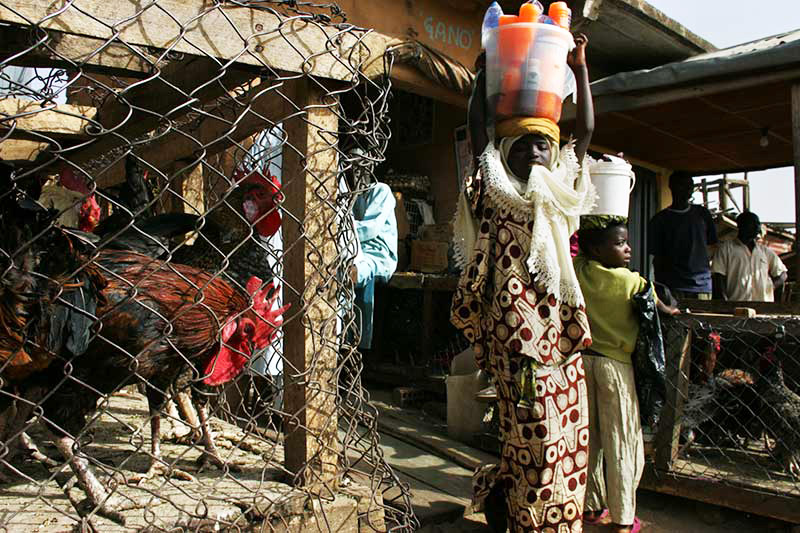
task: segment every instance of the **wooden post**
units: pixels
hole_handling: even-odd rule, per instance
[[[431,365],[433,358],[433,347],[434,325],[435,321],[434,312],[434,294],[432,289],[428,288],[423,288],[423,307],[422,311],[423,317],[423,329],[421,341],[421,355],[422,365]]]
[[[706,208],[708,208],[709,204],[708,189],[708,180],[704,177],[701,182],[701,186],[703,198],[703,203]]]
[[[655,444],[655,465],[658,470],[669,471],[673,462],[677,457],[683,409],[687,397],[691,356],[692,330],[682,321],[672,318],[664,318],[664,335],[666,367],[666,392],[665,403],[659,421]]]
[[[800,83],[792,86],[792,121],[794,162],[795,186],[795,203],[796,223],[795,238],[800,239]],[[795,282],[800,276],[800,249],[798,249],[797,240],[795,242],[795,260],[796,264],[795,273]]]
[[[719,195],[720,211],[724,213],[729,209],[728,201],[728,191],[727,174],[724,174],[719,186]]]
[[[292,103],[305,112],[298,113],[291,104],[286,104],[293,116],[283,123],[288,139],[283,151],[283,191],[285,195],[283,226],[284,245],[285,299],[292,304],[284,329],[284,366],[286,426],[285,449],[285,467],[296,476],[295,482],[315,491],[328,491],[335,488],[338,456],[336,403],[337,386],[335,373],[341,335],[337,327],[338,293],[336,233],[337,220],[333,202],[337,193],[338,160],[336,151],[328,144],[336,142],[338,119],[333,109],[323,106],[331,104],[319,87],[308,79],[301,79],[287,91]]]
[[[746,182],[743,186],[743,207],[744,211],[750,211],[751,200],[750,193],[750,189],[748,177],[748,173],[746,171],[744,174],[744,181]]]

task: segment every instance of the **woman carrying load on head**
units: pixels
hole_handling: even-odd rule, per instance
[[[485,502],[490,525],[497,530],[556,533],[581,531],[589,443],[586,388],[580,352],[591,344],[583,297],[571,262],[570,237],[577,229],[580,215],[589,212],[596,198],[584,160],[593,128],[594,117],[585,58],[586,36],[579,35],[567,61],[576,75],[578,112],[575,141],[559,148],[560,130],[552,120],[536,118],[511,118],[496,124],[496,138],[489,142],[486,125],[485,73],[478,73],[469,112],[469,126],[479,171],[466,183],[455,221],[456,251],[464,267],[453,301],[451,320],[473,345],[479,366],[489,373],[497,390],[502,451],[500,464],[481,467],[474,475],[475,503]]]

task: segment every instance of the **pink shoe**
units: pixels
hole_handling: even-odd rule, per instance
[[[587,518],[584,512],[583,519],[583,523],[591,525],[606,525],[610,523],[609,517],[609,513],[608,509],[603,509],[601,513],[593,518]]]

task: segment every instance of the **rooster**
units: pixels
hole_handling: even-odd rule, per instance
[[[135,382],[146,383],[153,433],[151,470],[164,470],[160,457],[159,414],[167,396],[163,394],[187,366],[193,367],[206,386],[222,385],[239,375],[253,351],[267,347],[282,321],[284,309],[272,310],[271,284],[262,289],[258,277],[250,277],[243,291],[217,276],[186,266],[172,265],[135,252],[107,250],[97,252],[75,232],[61,228],[53,223],[56,216],[30,200],[30,192],[4,166],[0,178],[0,222],[5,230],[0,237],[0,366],[0,460],[9,467],[15,439],[21,439],[32,408],[39,405],[43,418],[56,436],[56,445],[67,460],[92,501],[106,515],[121,521],[106,488],[97,480],[79,450],[77,439],[86,425],[86,416],[95,410],[98,398]]]
[[[224,203],[212,209],[203,217],[196,217],[196,227],[200,227],[199,235],[193,245],[181,245],[168,256],[172,263],[189,265],[212,273],[218,273],[236,286],[244,286],[249,278],[253,276],[266,280],[272,279],[273,275],[269,265],[269,251],[265,241],[279,230],[281,223],[279,204],[282,199],[279,181],[272,175],[265,176],[257,171],[237,171],[232,178],[236,186],[228,195]],[[176,402],[183,417],[194,429],[186,438],[192,442],[202,441],[206,452],[199,458],[201,462],[208,461],[220,468],[226,467],[216,449],[208,424],[207,403],[208,395],[199,394],[197,388],[192,386],[197,377],[190,367],[186,367],[174,384]],[[164,231],[150,223],[149,231],[156,236],[174,234],[175,225],[163,224]]]
[[[114,214],[101,221],[94,232],[103,238],[98,246],[139,252],[177,264],[189,265],[215,274],[242,288],[253,275],[268,282],[273,276],[269,264],[270,254],[265,241],[279,230],[281,223],[280,203],[282,199],[279,182],[275,176],[257,171],[237,170],[233,176],[233,186],[224,197],[224,201],[215,206],[202,216],[181,213],[153,214],[152,201],[146,170],[141,169],[132,155],[128,155],[125,162],[125,181],[118,189],[115,200],[119,207]],[[191,432],[179,440],[204,443],[205,452],[200,459],[224,468],[210,433],[206,405],[209,395],[189,394],[197,378],[188,365],[173,385],[175,399],[182,417],[192,428]],[[192,245],[181,243],[170,252],[167,240],[188,235],[197,230],[199,235]],[[66,185],[75,190],[88,191],[88,186],[72,174],[67,174]],[[89,226],[93,221],[80,219],[81,227]]]
[[[39,231],[57,214],[48,215],[33,203],[29,209],[21,209],[13,203],[3,202],[0,220],[4,229],[0,246],[0,327],[0,461],[7,466],[23,450],[51,466],[53,462],[39,452],[28,436],[18,429],[27,419],[34,404],[17,403],[19,383],[48,368],[58,358],[81,356],[88,347],[94,312],[105,304],[103,289],[106,283],[97,268],[91,265],[75,249],[70,238],[60,230]],[[20,220],[27,220],[29,225],[19,225]]]
[[[141,172],[131,155],[126,160],[126,180],[117,199],[125,208],[100,224],[96,232],[104,238],[101,246],[131,250],[168,260],[173,264],[189,265],[221,276],[242,288],[253,275],[266,281],[273,278],[268,259],[269,253],[264,241],[280,229],[281,217],[278,205],[281,200],[280,183],[273,175],[265,176],[257,171],[237,171],[233,177],[234,186],[221,204],[212,209],[203,216],[173,213],[148,217],[141,221],[137,220],[134,228],[128,227],[134,222],[128,212],[141,215],[151,214],[146,172]],[[206,406],[208,395],[198,395],[192,384],[197,382],[196,374],[188,365],[179,375],[172,387],[180,413],[193,430],[184,439],[190,442],[202,441],[205,451],[200,460],[210,462],[221,468],[226,467],[217,451],[210,431]],[[170,253],[164,243],[166,239],[189,234],[198,229],[199,236],[192,245],[181,244]]]
[[[90,501],[105,516],[122,522],[118,503],[90,469],[88,460],[81,454],[79,438],[87,424],[87,416],[95,411],[98,399],[136,382],[146,383],[151,419],[151,471],[167,471],[160,454],[160,413],[167,399],[165,392],[187,365],[194,367],[206,386],[221,385],[235,378],[243,370],[252,352],[268,346],[281,322],[284,308],[272,311],[273,301],[266,296],[272,287],[261,288],[261,281],[254,277],[247,282],[246,294],[219,278],[189,266],[173,265],[133,252],[108,250],[100,252],[84,269],[105,277],[87,288],[101,304],[96,310],[89,340],[79,353],[64,350],[35,367],[9,366],[24,369],[22,374],[2,373],[28,405],[39,404],[43,419],[54,434],[56,446],[69,463]],[[2,320],[29,317],[40,337],[50,330],[49,316],[39,309],[39,301],[29,301]],[[64,303],[53,300],[47,305],[56,306],[56,314]],[[40,274],[20,271],[20,276]]]
[[[730,446],[738,447],[744,441],[758,438],[762,434],[758,418],[761,402],[752,376],[748,372],[738,369],[727,369],[710,377],[702,384],[690,384],[687,403],[684,408],[682,422],[682,431],[685,441],[681,453],[685,452],[695,442],[719,447]]]
[[[775,440],[775,447],[771,450],[772,455],[783,468],[793,476],[800,477],[800,396],[789,389],[785,383],[781,364],[775,356],[775,347],[773,346],[764,351],[759,364],[761,374],[756,382],[756,387],[761,400],[761,408],[758,414],[765,432]]]

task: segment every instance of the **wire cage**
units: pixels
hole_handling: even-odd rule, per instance
[[[356,195],[374,180],[370,170],[382,161],[389,135],[386,113],[389,90],[384,44],[369,30],[351,25],[337,5],[284,0],[112,2],[70,1],[56,4],[0,0],[0,220],[0,530],[7,531],[300,531],[410,531],[416,527],[407,488],[384,462],[378,442],[375,413],[361,384],[361,362],[350,272],[357,246],[351,212]]]
[[[795,523],[800,522],[797,503],[800,499],[800,320],[793,316],[760,316],[752,318],[718,315],[688,315],[663,321],[666,355],[666,398],[655,435],[652,467],[645,475],[644,486],[674,494],[691,497]]]

